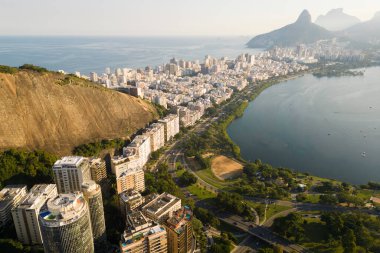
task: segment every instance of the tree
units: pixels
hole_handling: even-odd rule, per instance
[[[338,200],[336,196],[330,194],[326,194],[324,195],[320,195],[319,198],[319,203],[323,204],[332,205],[336,205],[338,202]]]
[[[186,187],[190,185],[195,184],[197,181],[197,177],[196,177],[191,173],[187,171],[186,171],[178,178],[180,186]]]
[[[274,250],[270,248],[260,248],[258,251],[258,253],[274,253]]]
[[[348,230],[344,233],[342,240],[342,244],[345,253],[355,253],[356,251],[356,238],[354,234],[354,231],[350,229],[346,229]]]
[[[272,229],[279,234],[289,239],[293,238],[296,242],[300,241],[304,233],[303,224],[303,220],[301,215],[297,213],[292,213],[285,217],[280,217],[275,219],[272,226]]]
[[[280,245],[274,245],[273,248],[274,253],[283,253],[284,251],[282,246]]]

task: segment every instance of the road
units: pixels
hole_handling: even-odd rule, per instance
[[[241,217],[237,215],[225,213],[226,214],[219,214],[217,215],[219,219],[246,232],[251,235],[271,245],[282,245],[285,252],[295,252],[299,253],[308,252],[306,248],[296,244],[294,244],[283,238],[275,234],[271,231],[265,227],[259,226],[252,222],[246,221]]]

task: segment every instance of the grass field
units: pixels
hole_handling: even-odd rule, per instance
[[[211,169],[206,169],[202,170],[199,170],[195,172],[202,180],[215,187],[219,189],[221,189],[225,188],[229,186],[235,182],[237,182],[233,180],[223,181],[219,179],[212,173]]]
[[[221,155],[214,157],[211,162],[211,169],[214,174],[218,179],[222,180],[231,179],[235,178],[241,174],[243,170],[243,165],[235,161],[234,160],[222,155]]]
[[[203,188],[197,184],[194,184],[185,188],[192,194],[194,195],[199,199],[197,200],[202,200],[206,199],[215,198],[216,196],[217,195]]]

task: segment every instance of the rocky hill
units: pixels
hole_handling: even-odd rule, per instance
[[[250,40],[247,44],[248,47],[253,48],[269,48],[275,46],[285,47],[294,46],[298,44],[304,43],[306,44],[315,42],[319,40],[332,38],[333,34],[329,31],[311,22],[311,14],[305,9],[298,18],[296,22],[286,26],[279,29],[265,34],[259,35]]]
[[[47,72],[40,73],[28,70],[19,70],[12,74],[0,73],[0,149],[16,148],[41,149],[61,155],[70,154],[73,148],[80,144],[98,140],[127,137],[136,130],[143,127],[158,116],[153,106],[146,102],[128,95],[107,89],[82,79],[57,73]]]
[[[344,13],[342,8],[337,8],[339,9],[333,9],[329,11],[326,15],[321,15],[316,19],[315,24],[316,24],[327,29],[327,30],[334,31],[340,31],[348,28],[361,22],[357,17],[349,15],[345,13]]]
[[[347,37],[354,41],[362,42],[379,45],[380,43],[380,12],[377,12],[371,20],[357,24],[343,31],[342,34]]]

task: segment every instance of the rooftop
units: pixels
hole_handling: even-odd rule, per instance
[[[129,190],[122,192],[119,196],[122,201],[123,199],[123,202],[127,202],[134,199],[142,198],[141,194],[138,191],[134,190]]]
[[[25,185],[9,185],[5,187],[0,191],[0,209],[4,208],[5,207],[10,203],[11,203],[14,198],[15,197],[23,191],[25,191],[27,190],[27,186]]]
[[[178,233],[181,233],[183,229],[183,226],[192,220],[193,214],[192,210],[187,206],[183,206],[182,208],[174,212],[173,213],[172,215],[166,222],[168,226],[169,227]]]
[[[39,185],[34,185],[31,189],[29,193],[21,203],[17,208],[28,209],[40,208],[47,200],[47,199],[54,190],[56,191],[56,185],[54,184],[37,184]]]
[[[147,236],[162,232],[165,232],[165,230],[162,226],[158,225],[153,225],[151,226],[146,228],[142,230],[135,232],[124,231],[122,238],[121,246],[124,247],[128,246],[130,244],[134,243],[143,239]]]
[[[182,200],[168,193],[163,193],[142,208],[150,213],[154,214],[155,216],[159,216],[166,212],[166,211],[174,205],[181,201]]]
[[[80,156],[65,156],[67,157],[63,157],[59,160],[58,160],[54,163],[54,167],[79,167],[82,162],[85,158]]]
[[[46,209],[40,212],[40,216],[46,226],[56,227],[68,224],[74,222],[82,217],[83,213],[87,210],[87,206],[82,193],[80,192],[73,193],[65,194],[60,194],[55,197],[48,200]]]

